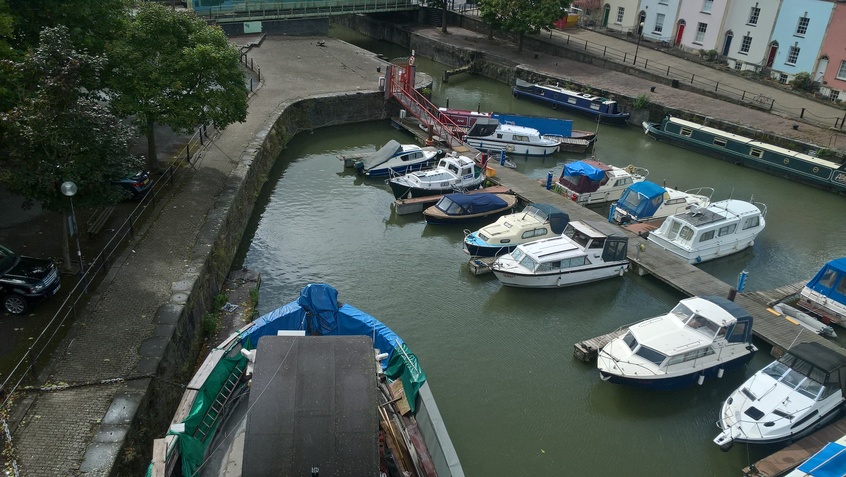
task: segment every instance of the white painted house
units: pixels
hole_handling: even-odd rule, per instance
[[[729,5],[721,34],[722,41],[721,46],[718,50],[727,61],[730,68],[740,71],[746,70],[759,71],[765,66],[770,50],[771,36],[773,32],[782,0],[732,0]]]

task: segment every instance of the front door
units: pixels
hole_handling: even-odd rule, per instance
[[[610,13],[610,5],[606,4],[604,8],[603,18],[601,23],[602,27],[607,27],[608,25],[608,21]]]
[[[685,22],[684,21],[680,21],[678,25],[677,33],[675,41],[675,45],[680,45],[682,40],[684,30],[685,26]]]
[[[822,82],[824,74],[828,64],[829,60],[828,56],[823,56],[819,61],[817,69],[813,79],[813,81],[818,82]]]
[[[722,53],[722,56],[728,56],[729,52],[730,45],[732,41],[733,37],[733,33],[730,31],[726,33],[726,36],[725,41]]]
[[[766,62],[767,67],[772,67],[774,62],[775,57],[778,49],[778,43],[773,42],[770,46],[770,50],[768,55],[767,64]]]

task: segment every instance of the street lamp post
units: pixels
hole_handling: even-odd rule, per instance
[[[636,50],[634,56],[633,65],[636,65],[637,56],[639,48],[640,41],[641,41],[644,22],[640,22],[639,24],[638,33],[638,37],[636,46]]]
[[[83,257],[82,257],[76,218],[73,203],[73,197],[76,193],[78,189],[75,183],[71,181],[62,182],[60,189],[63,195],[67,196],[70,200],[71,218],[71,223],[70,230],[76,240],[77,249],[80,268],[79,272],[81,276],[85,274]]]

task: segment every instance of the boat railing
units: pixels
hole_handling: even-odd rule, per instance
[[[703,196],[708,198],[710,200],[712,197],[715,190],[713,187],[708,187],[706,186],[704,187],[693,188],[685,190],[686,194]]]
[[[633,176],[638,177],[646,177],[649,173],[648,169],[630,164],[623,169],[628,173]]]

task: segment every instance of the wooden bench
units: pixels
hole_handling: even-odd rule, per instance
[[[94,236],[101,231],[111,215],[114,212],[115,206],[105,206],[97,209],[87,221],[87,231],[89,238]]]

